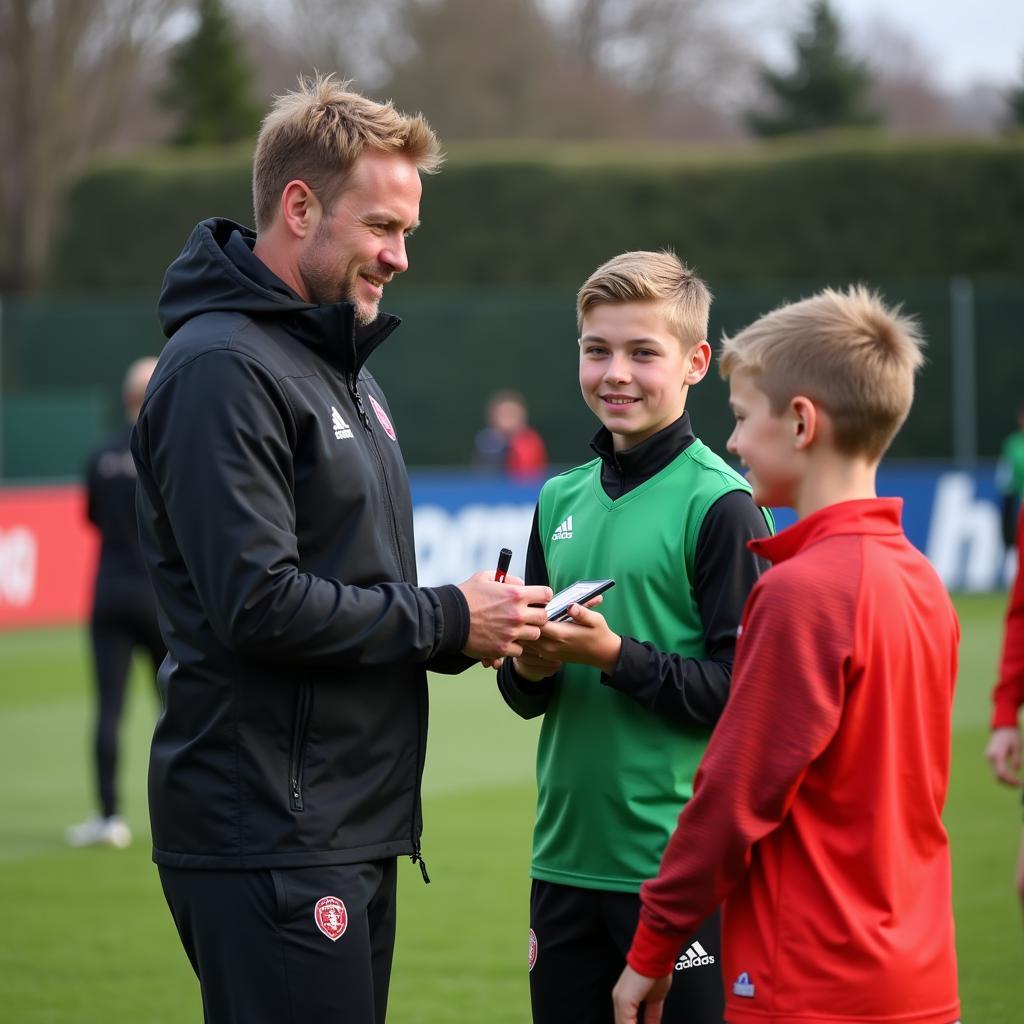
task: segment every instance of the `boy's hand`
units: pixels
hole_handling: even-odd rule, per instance
[[[643,1018],[644,1024],[656,1024],[662,1020],[662,1009],[672,981],[671,976],[654,979],[644,977],[627,965],[624,970],[612,993],[612,998],[616,1024],[637,1024],[641,1005],[644,1009]]]
[[[524,654],[550,662],[569,662],[591,665],[606,674],[613,672],[621,651],[621,637],[612,631],[601,614],[578,604],[573,604],[569,610],[570,621],[555,623],[549,622],[542,628],[540,637],[536,640],[523,642]],[[597,599],[590,604],[600,603]]]
[[[561,667],[561,662],[551,661],[534,655],[524,649],[524,653],[520,656],[513,659],[513,667],[519,676],[531,682],[538,682],[555,674]]]
[[[1016,727],[999,727],[992,731],[985,755],[997,780],[1006,785],[1017,787],[1021,785],[1020,773],[1021,765],[1021,735]]]

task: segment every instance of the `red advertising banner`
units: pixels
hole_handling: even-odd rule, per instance
[[[0,489],[0,630],[28,626],[83,622],[89,614],[93,577],[98,548],[98,534],[87,521],[84,488],[69,486],[11,488]]]

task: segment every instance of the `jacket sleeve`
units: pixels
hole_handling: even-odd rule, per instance
[[[745,490],[731,491],[717,500],[705,516],[698,538],[694,561],[694,591],[704,632],[706,657],[696,658],[659,650],[653,644],[623,636],[619,659],[612,674],[602,677],[602,682],[629,696],[653,712],[685,726],[713,727],[720,717],[729,695],[737,633],[747,597],[766,565],[746,547],[749,540],[769,535],[766,519]]]
[[[629,965],[647,978],[669,975],[682,942],[712,910],[726,898],[747,872],[752,846],[780,826],[810,765],[825,750],[839,726],[845,695],[845,663],[852,650],[853,602],[849,593],[832,594],[834,580],[778,578],[774,569],[752,593],[744,621],[732,695],[711,737],[695,782],[694,796],[685,807],[664,854],[658,877],[643,884],[641,918],[628,958]]]
[[[534,682],[523,678],[515,670],[511,658],[505,658],[497,674],[497,680],[500,693],[511,709],[525,719],[537,717],[545,712],[560,673],[546,679]],[[539,532],[538,510],[535,509],[525,565],[525,584],[530,585],[550,585]]]
[[[1017,727],[1019,709],[1024,703],[1024,506],[1022,506],[1018,526],[1018,537],[1021,542],[1017,547],[1018,561],[1017,573],[1008,603],[998,681],[992,693],[993,707],[991,728]]]
[[[444,653],[434,656],[426,662],[425,667],[428,671],[439,674],[450,675],[460,674],[474,665],[480,664],[478,660],[469,657],[459,652],[453,653]]]
[[[422,588],[402,582],[359,587],[300,571],[293,489],[295,423],[285,395],[272,374],[254,358],[226,349],[204,352],[171,372],[150,395],[138,421],[132,447],[139,470],[141,533],[170,535],[210,626],[225,647],[240,654],[309,665],[376,664],[426,660],[437,654],[458,652],[464,644],[469,622],[464,599],[456,587]]]

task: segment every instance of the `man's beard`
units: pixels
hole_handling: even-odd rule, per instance
[[[379,303],[375,302],[368,306],[358,300],[356,292],[360,270],[358,266],[351,269],[343,280],[339,282],[334,268],[325,266],[318,257],[324,246],[318,244],[322,238],[325,243],[329,238],[329,234],[321,222],[307,257],[300,259],[299,270],[311,301],[318,304],[332,304],[348,302],[354,305],[356,320],[363,326],[371,324],[378,316]]]
[[[302,268],[303,277],[312,302],[319,304],[334,304],[349,301],[355,308],[355,316],[358,323],[364,326],[371,324],[378,317],[379,304],[375,302],[369,305],[360,301],[356,295],[358,280],[358,270],[353,271],[345,280],[339,283],[336,278],[317,267],[308,265]]]
[[[355,306],[355,316],[358,323],[364,326],[370,325],[377,319],[379,311],[379,303],[375,302],[370,306],[360,303],[351,292],[346,298]]]

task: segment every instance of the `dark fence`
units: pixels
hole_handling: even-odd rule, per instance
[[[491,391],[513,387],[527,396],[533,421],[544,435],[555,463],[573,464],[591,457],[587,443],[597,424],[578,393],[574,292],[568,288],[422,288],[402,283],[390,287],[386,307],[404,318],[403,326],[371,358],[370,366],[387,391],[407,460],[414,465],[466,465]],[[155,318],[155,294],[104,294],[100,296],[50,296],[1,302],[0,476],[10,479],[75,477],[91,445],[119,418],[119,386],[126,364],[140,355],[158,353],[164,342]],[[992,457],[1011,428],[1024,394],[1024,280],[967,282],[967,306],[954,315],[954,281],[868,280],[888,298],[921,319],[928,339],[928,363],[921,376],[914,408],[891,453],[904,458]],[[807,281],[744,286],[717,284],[712,319],[712,343],[784,301],[805,297],[826,281]],[[707,442],[721,450],[731,428],[725,386],[713,371],[691,394],[690,407],[697,430]]]

